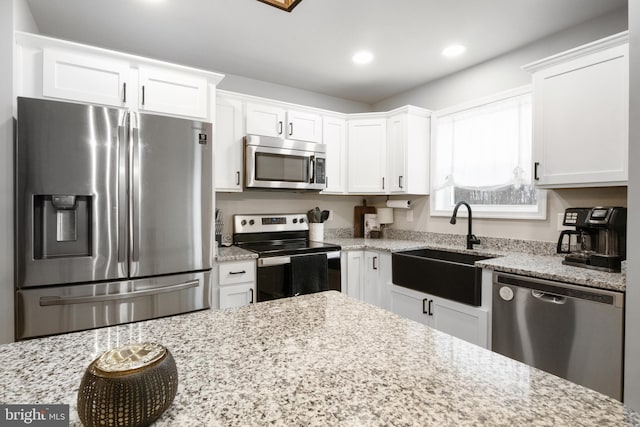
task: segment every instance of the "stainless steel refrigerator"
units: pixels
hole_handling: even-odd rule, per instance
[[[123,109],[18,97],[16,152],[16,208],[15,233],[16,339],[55,334],[171,315],[209,307],[212,228],[212,128],[210,123],[127,111]]]

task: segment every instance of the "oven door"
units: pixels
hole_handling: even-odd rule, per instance
[[[314,190],[319,191],[324,189],[325,185],[324,163],[325,159],[324,153],[311,150],[310,144],[281,140],[278,147],[247,143],[245,147],[245,182],[246,188]]]
[[[277,257],[258,258],[257,281],[257,301],[259,302],[294,296],[292,279],[291,256],[277,256]],[[327,258],[328,271],[327,278],[327,289],[341,291],[341,276],[340,251],[326,252]]]

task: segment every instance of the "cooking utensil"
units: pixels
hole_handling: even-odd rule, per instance
[[[316,222],[315,219],[315,211],[314,209],[310,209],[307,213],[307,217],[308,223],[312,223]]]
[[[328,220],[330,213],[328,210],[323,210],[321,214],[321,222],[323,223]]]

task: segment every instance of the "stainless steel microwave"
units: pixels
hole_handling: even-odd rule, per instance
[[[326,185],[326,149],[324,144],[303,142],[279,138],[254,135],[246,135],[245,140],[244,159],[245,163],[245,189],[288,189],[302,191],[322,191]]]

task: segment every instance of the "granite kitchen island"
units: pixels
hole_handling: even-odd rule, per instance
[[[173,404],[155,425],[167,426],[330,425],[448,425],[452,426],[469,425],[640,425],[640,415],[608,397],[380,309],[333,291],[262,303],[235,310],[201,312],[109,328],[69,334],[0,346],[1,374],[0,403],[42,404],[69,403],[72,424],[77,423],[76,395],[84,370],[94,358],[107,349],[132,342],[153,341],[168,347],[175,358],[179,374],[179,389]]]

